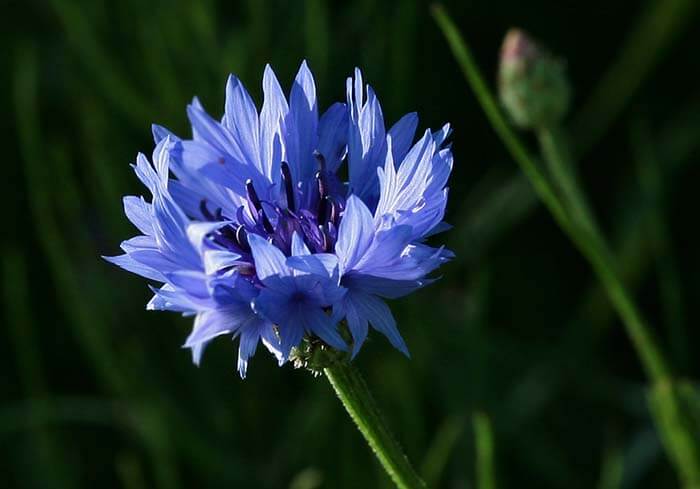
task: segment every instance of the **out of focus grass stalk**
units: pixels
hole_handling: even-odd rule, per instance
[[[10,337],[17,360],[20,383],[26,396],[30,398],[41,398],[49,396],[42,365],[38,338],[34,329],[35,321],[33,317],[28,285],[28,271],[24,254],[15,247],[3,249],[1,266],[2,274],[2,285],[6,307],[6,323],[9,327]],[[27,432],[33,438],[32,449],[35,465],[41,469],[33,472],[31,477],[37,479],[37,484],[59,488],[77,487],[77,481],[70,465],[65,462],[64,455],[59,451],[57,438],[41,421],[41,414],[33,403],[24,413],[33,423]],[[0,416],[5,423],[6,416]]]
[[[558,223],[592,265],[625,326],[627,332],[652,383],[652,412],[666,444],[667,450],[686,488],[700,486],[700,454],[698,450],[698,440],[687,420],[687,407],[676,390],[670,367],[645,321],[636,307],[618,274],[612,255],[604,238],[595,224],[584,195],[575,179],[569,146],[555,119],[549,122],[535,123],[543,155],[550,169],[549,176],[557,187],[555,189],[508,125],[477,67],[468,48],[456,27],[442,7],[435,6],[433,13],[469,83],[492,125]]]
[[[44,146],[40,129],[39,110],[37,100],[39,73],[39,66],[36,52],[31,46],[25,45],[17,51],[14,84],[15,109],[20,142],[25,162],[24,168],[32,218],[38,233],[39,243],[49,263],[50,273],[55,282],[55,287],[59,300],[79,342],[90,359],[97,378],[117,396],[128,397],[132,390],[107,340],[109,335],[104,334],[105,321],[95,310],[96,305],[88,300],[79,282],[80,274],[71,263],[71,249],[86,242],[78,235],[72,243],[67,243],[55,217],[56,208],[51,199],[52,187],[57,182],[47,171],[51,166],[46,164],[47,155],[41,150]],[[151,454],[158,463],[154,465],[160,487],[169,489],[177,487],[175,470],[168,456],[163,455],[171,451],[160,440],[151,436],[159,433],[152,431],[162,424],[158,419],[151,419],[151,432],[144,432],[146,445],[151,448]],[[64,167],[63,178],[69,178],[70,174]]]
[[[473,415],[473,423],[475,439],[476,453],[476,467],[477,481],[476,485],[477,489],[497,489],[494,456],[494,438],[490,420],[486,414],[479,412]]]

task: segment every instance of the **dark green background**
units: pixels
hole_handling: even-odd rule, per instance
[[[452,122],[455,160],[447,219],[456,227],[443,237],[459,258],[442,269],[442,281],[392,306],[413,357],[409,362],[374,333],[356,360],[411,459],[424,468],[436,487],[474,488],[474,446],[471,418],[476,409],[488,413],[494,426],[498,478],[502,488],[596,488],[604,467],[624,466],[621,487],[676,487],[676,478],[655,434],[644,400],[645,378],[636,357],[588,267],[535,199],[477,105],[431,16],[428,4],[416,0],[394,1],[103,2],[60,0],[30,2],[5,0],[0,13],[0,115],[2,151],[2,340],[0,344],[0,487],[106,487],[175,489],[192,487],[329,488],[391,487],[325,380],[277,363],[260,349],[244,382],[235,373],[235,346],[222,338],[213,343],[199,369],[181,347],[192,320],[143,309],[150,295],[145,282],[98,259],[101,254],[117,254],[119,242],[135,233],[121,213],[121,195],[143,192],[129,166],[138,151],[151,153],[150,122],[158,122],[184,135],[188,128],[184,106],[196,93],[213,115],[222,113],[226,74],[236,72],[259,102],[263,65],[269,61],[286,89],[304,57],[315,73],[322,108],[344,97],[344,79],[359,65],[381,99],[388,124],[410,110],[419,110],[422,129]],[[500,42],[509,26],[522,26],[567,60],[574,92],[574,105],[568,121],[579,155],[583,182],[605,230],[616,245],[622,269],[679,373],[697,378],[700,263],[697,207],[700,134],[700,90],[697,75],[700,38],[694,0],[650,2],[473,1],[447,3],[489,80],[494,83]],[[609,67],[619,66],[600,97],[590,99]],[[642,30],[621,62],[620,47],[641,22]]]

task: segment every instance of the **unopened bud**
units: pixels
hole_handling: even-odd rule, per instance
[[[546,127],[558,124],[566,114],[570,99],[570,89],[566,75],[564,63],[544,50],[521,30],[512,28],[507,34],[502,45],[499,73],[499,88],[501,101],[507,112],[516,125],[523,128],[531,128]]]

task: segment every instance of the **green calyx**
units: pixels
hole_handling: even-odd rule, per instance
[[[300,345],[292,349],[290,356],[290,360],[293,364],[295,368],[303,368],[309,370],[315,377],[324,372],[322,371],[326,368],[339,363],[347,363],[350,359],[350,355],[348,351],[341,351],[328,345],[316,336],[306,335],[303,339]],[[352,346],[352,338],[345,322],[339,323],[339,331],[348,344]]]

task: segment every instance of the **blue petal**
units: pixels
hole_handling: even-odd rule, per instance
[[[141,250],[134,250],[129,252],[129,257],[134,261],[158,271],[161,272],[161,278],[163,273],[167,273],[175,271],[182,267],[168,258],[161,252],[157,250],[151,250],[143,249]],[[162,279],[157,279],[160,281],[166,281]]]
[[[101,257],[109,262],[114,264],[129,272],[136,274],[148,279],[163,282],[167,281],[161,272],[143,263],[137,261],[127,254],[123,255],[115,256],[111,257],[105,256]]]
[[[373,328],[385,335],[389,340],[392,345],[407,356],[410,357],[407,347],[396,326],[395,320],[388,306],[380,299],[374,296],[367,294],[352,293],[348,295],[357,309],[358,315],[369,321]]]
[[[153,235],[154,231],[152,222],[153,218],[152,210],[150,204],[146,203],[142,197],[130,196],[125,196],[123,199],[124,212],[128,219],[145,235]]]
[[[226,92],[225,115],[223,121],[224,126],[230,131],[246,162],[252,166],[257,167],[261,174],[265,174],[260,161],[259,120],[257,110],[252,99],[240,80],[232,74],[227,80]]]
[[[162,140],[169,136],[172,141],[176,141],[180,139],[176,135],[166,128],[162,126],[156,124],[152,124],[151,128],[153,137],[155,143],[159,143]]]
[[[365,273],[371,275],[378,275],[378,271],[392,270],[411,240],[412,230],[410,226],[400,225],[377,233],[376,237],[367,253],[360,259],[353,269],[361,273]]]
[[[294,256],[310,255],[311,253],[309,249],[304,242],[302,237],[295,231],[292,236],[292,244],[291,249],[293,257]]]
[[[280,250],[263,238],[254,234],[248,234],[248,241],[251,248],[257,275],[262,281],[273,275],[284,276],[292,275],[286,264],[286,258]]]
[[[120,246],[126,253],[132,253],[136,251],[149,250],[153,250],[158,251],[158,247],[154,237],[141,235],[129,239],[122,242]]]
[[[160,288],[149,287],[155,296],[147,305],[147,310],[168,310],[188,313],[203,312],[211,307],[211,301],[193,296],[181,289],[176,288],[170,284],[166,284]]]
[[[439,130],[433,133],[433,137],[437,146],[440,147],[444,144],[447,138],[451,135],[452,131],[451,127],[449,123],[447,123]]]
[[[306,61],[303,61],[293,83],[290,95],[289,110],[289,127],[291,135],[287,140],[287,157],[294,180],[303,182],[312,179],[317,169],[314,159],[313,154],[317,144],[318,134],[318,113],[316,97],[316,90],[313,76],[308,68]]]
[[[240,339],[238,361],[238,370],[241,378],[245,378],[247,371],[248,359],[253,356],[260,340],[262,340],[266,347],[274,353],[279,358],[279,341],[276,336],[272,324],[268,321],[255,317],[241,326],[239,331],[240,335]]]
[[[150,191],[154,196],[161,191],[161,180],[149,162],[147,157],[143,154],[139,152],[134,169],[135,173],[139,179]]]
[[[202,109],[194,105],[187,106],[187,112],[195,135],[194,140],[209,145],[215,150],[224,155],[228,155],[237,161],[241,163],[245,161],[242,152],[234,140],[232,134],[223,126],[217,121],[210,116]]]
[[[191,223],[187,226],[186,233],[190,243],[201,253],[204,251],[203,247],[207,236],[219,228],[229,225],[233,221],[217,221],[215,222],[197,222]]]
[[[337,256],[333,254],[324,253],[320,254],[293,256],[287,259],[287,266],[296,270],[321,277],[330,278],[337,274],[338,262]]]
[[[378,183],[376,175],[376,168],[383,163],[386,150],[385,129],[382,111],[378,100],[373,90],[367,86],[367,102],[362,105],[363,95],[362,79],[360,72],[356,70],[354,89],[350,79],[348,82],[348,104],[351,116],[348,138],[348,157],[350,186],[352,191],[371,205],[376,202]]]
[[[418,118],[417,113],[413,112],[405,115],[390,128],[387,135],[390,136],[393,144],[392,151],[394,161],[401,161],[408,151],[412,144],[418,123]]]
[[[197,314],[192,332],[185,341],[184,347],[192,349],[193,355],[193,361],[196,365],[200,364],[201,358],[204,348],[208,342],[217,337],[222,335],[231,333],[235,329],[234,325],[227,323],[217,311],[207,311]]]
[[[241,255],[225,250],[208,250],[204,252],[203,257],[205,273],[210,274],[214,274],[220,271],[240,264]]]
[[[264,100],[260,115],[260,131],[261,157],[265,175],[269,177],[273,183],[279,181],[280,167],[281,160],[284,156],[283,137],[286,131],[286,126],[285,122],[289,109],[287,102],[277,79],[271,67],[266,65],[263,78],[263,84]]]
[[[367,252],[374,238],[375,233],[375,229],[372,215],[366,205],[356,195],[352,195],[348,198],[342,221],[339,226],[338,239],[335,247],[335,251],[338,257],[341,273],[353,269]]]
[[[389,299],[394,299],[402,297],[409,294],[426,285],[428,281],[424,279],[422,280],[398,280],[353,273],[344,277],[341,284],[351,290],[359,290],[382,297]]]
[[[348,126],[349,122],[347,105],[343,103],[334,103],[321,117],[319,123],[319,139],[317,145],[317,149],[323,156],[326,162],[328,170],[332,172],[336,171],[340,165],[345,154],[346,150],[348,135]]]
[[[166,274],[169,283],[178,288],[183,290],[188,294],[194,297],[204,299],[208,298],[210,295],[207,283],[207,276],[201,272],[186,270],[182,270]]]
[[[304,311],[302,315],[305,327],[308,332],[312,333],[329,345],[340,350],[347,350],[347,345],[345,341],[337,330],[336,325],[326,313],[320,309],[312,309]]]

